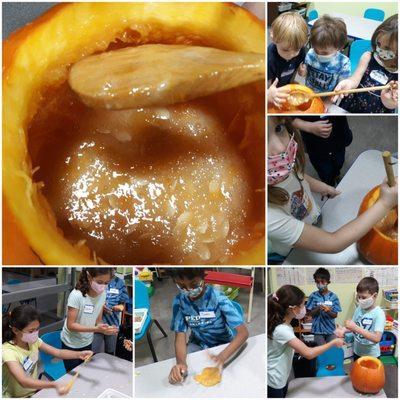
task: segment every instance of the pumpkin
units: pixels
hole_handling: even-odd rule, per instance
[[[365,356],[356,360],[353,365],[351,370],[350,377],[353,386],[356,391],[361,393],[370,394],[375,394],[379,392],[383,387],[385,383],[385,375],[384,366],[382,362],[378,359],[370,356]]]
[[[299,114],[303,113],[312,114],[323,114],[326,110],[325,106],[323,102],[320,97],[316,97],[307,102],[302,104],[296,107],[290,106],[286,101],[279,109],[274,106],[268,107],[268,113],[283,114],[289,113],[292,114]],[[297,84],[290,84],[283,87],[288,88],[293,92],[294,91],[302,93],[308,93],[312,94],[313,92],[311,89],[303,85]]]
[[[265,32],[264,23],[242,8],[230,3],[63,3],[56,6],[38,19],[10,36],[3,44],[3,217],[3,256],[3,264],[32,264],[36,263],[78,265],[94,264],[99,261],[83,241],[73,243],[67,239],[58,225],[54,213],[42,191],[43,182],[35,182],[34,175],[38,167],[32,163],[28,136],[30,123],[47,99],[51,98],[52,88],[60,88],[67,80],[69,66],[89,55],[132,44],[156,43],[173,44],[191,44],[237,51],[265,53]],[[236,130],[242,132],[241,146],[246,147],[253,170],[264,171],[264,122],[264,113],[256,117],[246,116]],[[255,240],[246,240],[228,262],[234,264],[265,264],[265,252],[263,221],[260,219]],[[229,100],[241,97],[249,105],[249,89],[232,90]],[[254,85],[261,97],[264,85]],[[258,181],[264,181],[264,174],[259,172]],[[265,203],[259,199],[260,207]],[[257,132],[255,137],[249,132]]]
[[[394,235],[390,235],[386,228],[387,224],[378,223],[363,237],[357,242],[357,248],[362,257],[369,262],[376,265],[397,265],[398,261],[398,243],[396,230],[394,231]],[[362,214],[378,200],[380,191],[380,187],[376,186],[368,192],[361,203],[358,215]],[[385,219],[394,219],[398,216],[394,208]]]

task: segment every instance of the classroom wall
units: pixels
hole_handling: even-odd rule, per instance
[[[328,289],[338,295],[342,307],[342,311],[336,320],[336,323],[343,324],[346,319],[350,319],[353,315],[356,306],[355,301],[355,291],[358,281],[351,277],[358,275],[354,269],[362,269],[361,273],[362,277],[369,276],[371,272],[375,271],[377,267],[327,267],[331,275],[331,283]],[[303,274],[305,284],[296,284],[308,297],[312,292],[317,290],[315,284],[311,283],[313,274],[317,268],[313,267],[312,268],[296,267],[291,270],[298,270],[299,274],[294,277],[294,281],[288,277],[286,284],[294,284],[294,282],[303,280]],[[388,271],[387,277],[381,279],[387,279],[387,285],[382,285],[379,277],[376,277],[380,285],[380,291],[377,304],[384,308],[388,308],[388,303],[382,297],[382,289],[392,289],[398,286],[397,280],[389,279],[389,274],[396,269],[393,267],[378,267],[384,275],[386,269]],[[281,267],[279,268],[270,268],[268,274],[268,288],[269,292],[273,292],[281,286],[278,282],[278,274],[283,270],[290,267]],[[348,275],[349,283],[335,283],[336,269],[341,275],[343,281],[343,273],[344,269],[349,269]],[[356,273],[353,276],[350,272],[350,271]],[[394,316],[391,310],[390,315]]]
[[[375,8],[383,10],[385,13],[385,19],[392,15],[398,13],[397,2],[373,2],[369,3],[363,2],[358,3],[344,2],[311,2],[308,8],[308,12],[313,9],[317,10],[320,16],[324,14],[328,14],[333,11],[339,13],[343,13],[356,16],[364,16],[364,11],[368,8]]]

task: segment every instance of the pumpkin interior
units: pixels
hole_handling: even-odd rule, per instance
[[[39,91],[41,99],[28,124],[28,150],[34,174],[33,178],[49,219],[54,221],[66,239],[82,252],[89,253],[95,261],[99,258],[109,263],[131,264],[138,263],[228,263],[237,255],[254,245],[264,234],[264,172],[264,103],[263,84],[251,84],[190,102],[169,107],[119,111],[93,110],[85,106],[71,90],[66,81],[69,66],[58,71],[61,76],[56,83],[43,84]],[[173,44],[188,44],[224,48],[224,44],[193,34],[189,31],[172,32],[157,24],[148,24],[145,29],[125,29],[117,35],[99,52],[150,43]]]
[[[377,369],[379,368],[379,364],[373,360],[367,359],[363,359],[365,360],[361,360],[359,364],[360,366],[360,367],[368,369]]]

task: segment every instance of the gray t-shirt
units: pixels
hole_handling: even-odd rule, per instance
[[[70,294],[68,300],[68,307],[78,309],[78,313],[76,322],[82,325],[90,327],[95,327],[97,318],[102,311],[103,305],[105,304],[106,292],[104,292],[100,295],[96,297],[91,297],[87,295],[84,297],[81,291],[74,289]],[[93,341],[94,333],[90,332],[73,332],[68,329],[67,324],[67,320],[66,318],[61,334],[61,341],[67,346],[73,348],[82,348],[90,345]]]

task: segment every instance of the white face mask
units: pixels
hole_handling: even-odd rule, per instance
[[[396,57],[395,51],[382,49],[377,45],[376,46],[376,51],[380,58],[385,61],[395,59]]]
[[[332,61],[336,56],[337,52],[334,53],[329,55],[318,55],[316,52],[315,54],[319,62],[324,63],[328,63]]]
[[[377,53],[378,52],[374,52],[373,55],[374,58],[377,62],[380,65],[388,71],[392,73],[396,73],[398,72],[398,68],[391,68],[387,67]]]
[[[373,296],[370,297],[366,299],[359,299],[357,300],[359,305],[362,309],[368,309],[373,306],[375,300]]]

